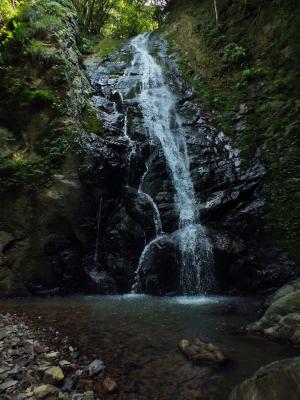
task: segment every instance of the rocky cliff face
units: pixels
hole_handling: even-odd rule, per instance
[[[129,45],[101,61],[88,62],[85,70],[80,62],[74,11],[68,12],[63,30],[57,33],[56,49],[63,61],[66,80],[60,92],[68,111],[58,117],[45,106],[38,110],[22,129],[23,142],[18,142],[14,151],[24,151],[31,161],[36,156],[45,157],[45,139],[48,134],[61,139],[71,130],[72,137],[59,161],[51,171],[49,181],[33,188],[26,185],[14,185],[6,188],[1,195],[0,228],[0,295],[44,294],[50,291],[64,293],[81,291],[103,293],[128,292],[134,282],[136,268],[145,245],[156,236],[155,211],[149,197],[154,200],[160,214],[163,230],[167,235],[175,231],[177,222],[174,192],[169,169],[160,147],[151,141],[145,129],[138,96],[137,72],[133,69],[127,74],[134,51]],[[263,209],[265,196],[263,184],[267,171],[257,156],[250,167],[243,172],[240,167],[239,151],[233,148],[223,132],[214,126],[210,118],[194,101],[193,91],[183,80],[176,64],[167,54],[165,42],[155,34],[150,40],[152,51],[163,66],[168,83],[177,96],[176,109],[184,120],[192,179],[198,198],[200,215],[213,245],[213,266],[216,283],[215,290],[219,292],[251,293],[279,286],[300,273],[295,264],[282,252],[274,248],[262,230]],[[152,249],[152,254],[141,274],[143,291],[153,294],[175,293],[179,291],[178,281],[180,265],[172,236],[167,236]],[[17,127],[11,127],[4,120],[2,126],[16,136]],[[139,190],[142,181],[143,193]]]
[[[99,186],[99,197],[103,199],[99,268],[108,272],[115,280],[117,290],[129,290],[133,279],[133,274],[144,246],[154,237],[154,211],[149,202],[138,190],[143,177],[143,190],[154,199],[160,213],[163,231],[170,234],[176,227],[176,211],[173,188],[167,164],[160,149],[151,142],[145,131],[138,96],[134,69],[128,76],[123,74],[131,64],[123,60],[129,59],[132,50],[128,47],[106,59],[99,66],[91,65],[90,72],[95,92],[95,104],[104,123],[105,137],[93,141],[89,158],[92,172],[92,187]],[[251,293],[279,286],[299,273],[296,265],[270,243],[262,228],[264,197],[263,182],[267,172],[259,158],[255,158],[249,169],[241,171],[238,150],[232,148],[230,142],[193,100],[193,92],[183,80],[176,64],[166,53],[166,44],[153,34],[151,44],[152,50],[164,66],[168,83],[178,95],[177,110],[184,120],[193,182],[197,193],[202,221],[207,227],[214,249],[214,267],[218,290],[222,292]],[[143,290],[149,293],[160,294],[177,291],[179,270],[178,260],[172,239],[163,238],[154,246],[142,274]],[[126,86],[128,95],[123,100],[120,93]],[[124,137],[125,122],[128,121],[128,137]]]

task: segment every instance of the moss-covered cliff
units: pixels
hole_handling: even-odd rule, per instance
[[[86,134],[92,131],[96,134],[101,134],[102,128],[89,102],[90,96],[90,85],[82,67],[81,55],[78,49],[79,38],[77,26],[77,16],[72,2],[68,0],[49,1],[39,0],[26,2],[26,5],[20,7],[16,15],[1,32],[0,87],[0,184],[1,198],[0,221],[0,294],[23,294],[26,287],[33,287],[43,281],[51,288],[55,287],[58,279],[62,287],[62,275],[75,276],[72,285],[76,286],[76,281],[80,280],[82,272],[76,269],[76,257],[67,261],[64,271],[59,270],[50,254],[61,250],[51,248],[54,238],[60,236],[61,248],[66,249],[68,241],[76,242],[80,248],[79,234],[77,229],[82,188],[79,178],[80,173],[81,142]]]
[[[294,0],[280,1],[249,0],[244,2],[223,0],[217,1],[219,21],[217,26],[213,2],[209,0],[187,0],[181,1],[173,0],[169,2],[167,26],[168,38],[171,45],[170,52],[180,53],[179,60],[186,79],[191,83],[204,110],[212,115],[215,122],[220,124],[240,149],[245,166],[249,163],[255,154],[261,156],[269,171],[266,186],[267,203],[266,208],[265,227],[271,236],[299,260],[300,214],[300,191],[299,182],[300,170],[299,131],[300,127],[299,112],[299,70],[300,52],[299,43],[300,3]]]

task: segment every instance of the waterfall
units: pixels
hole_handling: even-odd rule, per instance
[[[160,214],[157,206],[152,197],[148,194],[143,191],[142,188],[144,181],[144,180],[147,175],[149,169],[149,165],[151,161],[147,161],[149,162],[146,162],[146,169],[141,179],[140,185],[138,191],[139,195],[143,197],[150,203],[153,210],[154,220],[155,229],[156,237],[162,234],[162,224]]]
[[[139,98],[145,127],[150,138],[159,145],[163,152],[171,175],[175,191],[175,200],[178,216],[178,231],[174,234],[181,254],[181,274],[180,278],[181,288],[184,294],[192,294],[205,293],[210,284],[210,262],[212,249],[204,228],[201,224],[199,219],[197,202],[189,169],[189,160],[183,124],[181,118],[176,111],[176,99],[165,82],[164,74],[161,67],[150,54],[148,50],[149,34],[143,34],[134,38],[131,43],[135,53],[131,69],[137,66],[140,89]],[[156,236],[143,250],[136,273],[136,281],[133,289],[138,290],[138,276],[148,251],[161,237],[162,232],[160,228]]]

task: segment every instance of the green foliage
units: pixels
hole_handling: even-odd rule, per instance
[[[70,71],[67,67],[68,61],[61,49],[61,40],[67,40],[64,36],[66,19],[70,17],[72,4],[70,0],[28,0],[15,13],[12,19],[8,21],[0,39],[1,62],[0,67],[0,116],[1,120],[0,141],[4,148],[0,156],[0,191],[22,187],[27,190],[37,190],[51,184],[53,175],[62,161],[70,151],[78,151],[78,128],[68,114],[66,94],[68,81],[66,74]]]
[[[134,99],[136,96],[136,90],[135,88],[131,88],[127,94],[126,97],[126,99]]]
[[[97,43],[97,44],[94,49],[94,52],[100,56],[101,58],[105,58],[106,57],[117,48],[117,42],[114,40],[110,38],[106,38],[101,40]]]
[[[91,54],[94,46],[94,42],[88,38],[86,37],[82,37],[79,45],[79,49],[81,52],[81,53],[86,55]]]
[[[12,188],[21,187],[25,187],[29,189],[36,189],[42,185],[44,186],[51,183],[51,172],[50,167],[46,161],[42,160],[36,160],[36,161],[25,158],[12,157],[14,158],[0,158],[0,191],[5,191]]]
[[[2,35],[5,29],[5,26],[10,19],[14,17],[17,13],[18,7],[21,3],[21,1],[1,0],[0,7],[0,36]]]
[[[104,25],[102,29],[103,36],[122,38],[127,38],[138,34],[139,33],[154,30],[158,28],[158,24],[155,18],[156,7],[151,5],[146,1],[131,1],[119,0],[111,13],[110,17]]]
[[[177,51],[180,55],[180,66],[186,79],[191,83],[204,110],[210,114],[214,121],[220,124],[227,135],[231,137],[235,146],[241,150],[242,168],[247,168],[258,149],[269,172],[266,182],[267,188],[266,216],[265,227],[273,238],[276,238],[281,246],[289,251],[291,255],[299,259],[300,215],[300,146],[299,131],[300,131],[298,90],[299,86],[300,32],[298,28],[300,17],[300,3],[293,1],[280,1],[276,3],[253,1],[249,6],[227,1],[220,2],[220,26],[217,31],[213,24],[214,17],[210,2],[204,1],[196,4],[195,0],[186,0],[184,6],[179,6],[180,2],[175,3],[169,23],[171,28],[168,38],[171,43],[170,53]],[[249,112],[239,115],[239,129],[236,118],[241,104],[246,104]]]
[[[30,101],[32,101],[33,105],[37,107],[49,106],[50,105],[53,109],[54,110],[58,112],[62,112],[64,109],[64,105],[58,95],[48,89],[39,89],[33,88],[35,89],[31,89],[28,93],[28,97]]]
[[[91,173],[93,169],[92,165],[88,164],[84,164],[79,167],[79,172],[82,178],[83,177],[90,176]]]
[[[86,132],[91,133],[93,133],[97,135],[102,135],[103,133],[103,128],[101,120],[99,119],[95,110],[92,106],[88,105],[84,110],[81,117],[81,122]]]
[[[232,64],[238,63],[244,60],[246,56],[246,51],[243,47],[238,45],[235,43],[228,43],[224,48],[223,56],[225,61],[231,64]]]
[[[152,31],[158,27],[158,20],[161,18],[160,7],[146,0],[86,0],[75,0],[75,4],[77,8],[82,30],[91,34],[97,34],[101,33],[104,37],[108,37],[121,39],[129,37],[145,31]]]

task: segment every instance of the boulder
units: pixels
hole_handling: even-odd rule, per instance
[[[298,400],[300,397],[300,358],[286,359],[274,362],[261,368],[250,378],[244,381],[234,388],[228,399],[229,400],[281,400],[285,399],[292,400]]]
[[[196,364],[223,364],[228,361],[227,357],[212,343],[206,343],[198,338],[192,343],[188,340],[184,339],[179,342],[178,346],[183,355]]]
[[[140,268],[139,272],[140,282],[140,288],[142,292],[154,295],[162,295],[171,292],[178,292],[179,288],[179,273],[180,267],[179,263],[180,259],[178,255],[178,251],[175,238],[170,235],[164,235],[156,239],[148,244],[140,258]]]
[[[283,340],[291,342],[298,345],[300,344],[300,280],[297,280],[285,286],[274,293],[267,301],[268,306],[264,314],[261,319],[247,326],[247,331],[251,333],[258,333],[263,335],[272,339]]]

